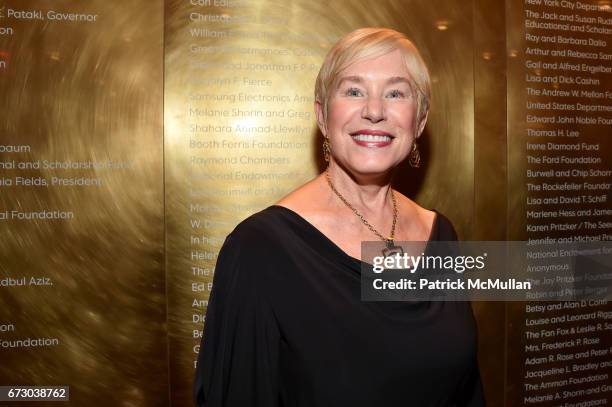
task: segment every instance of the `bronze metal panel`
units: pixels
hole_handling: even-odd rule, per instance
[[[322,170],[320,140],[313,114],[314,79],[325,54],[338,37],[354,29],[366,26],[387,26],[406,33],[422,51],[432,73],[434,94],[429,123],[421,144],[425,165],[418,171],[402,166],[397,177],[397,186],[426,207],[436,208],[451,218],[463,236],[469,233],[473,212],[473,133],[472,8],[449,1],[432,3],[417,1],[345,1],[341,2],[275,1],[166,1],[165,58],[165,152],[168,300],[171,393],[173,405],[185,405],[189,402],[197,352],[217,254],[224,238],[241,219],[269,205]],[[290,117],[291,111],[303,112],[301,117]],[[282,147],[280,143],[292,143],[290,147]],[[271,159],[258,162],[252,158]]]
[[[168,404],[163,260],[162,59],[163,12],[161,3],[133,0],[118,2],[95,0],[84,2],[67,1],[8,0],[1,3],[0,34],[0,134],[2,149],[0,153],[0,223],[2,230],[0,241],[0,324],[7,328],[0,331],[0,384],[5,385],[70,385],[70,406],[160,406]],[[44,212],[42,219],[22,219],[32,213]]]
[[[496,0],[475,0],[474,5],[474,33],[473,37],[474,59],[474,213],[472,233],[466,238],[473,240],[506,240],[507,198],[506,194],[507,176],[506,153],[506,52],[505,11]],[[506,304],[499,302],[477,302],[472,304],[477,322],[479,334],[479,360],[483,385],[488,406],[504,406],[505,352],[505,316]]]
[[[566,241],[611,240],[612,236],[610,193],[611,153],[610,74],[612,55],[610,51],[610,2],[606,0],[507,2],[508,88],[508,237],[513,240]],[[506,337],[507,357],[506,404],[511,405],[539,403],[550,405],[570,405],[583,402],[593,405],[608,405],[612,397],[608,385],[611,372],[609,350],[612,343],[612,331],[606,328],[610,303],[541,302],[508,304]],[[605,185],[594,189],[585,184]],[[608,349],[603,356],[599,349]],[[540,311],[535,305],[546,307]],[[585,110],[589,105],[596,110]],[[553,258],[548,264],[558,263]]]

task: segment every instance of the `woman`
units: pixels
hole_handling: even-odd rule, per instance
[[[198,406],[388,406],[482,406],[483,402],[476,358],[476,334],[470,303],[444,302],[361,302],[360,297],[360,242],[381,239],[391,244],[396,241],[456,240],[452,226],[443,216],[422,208],[390,187],[394,168],[408,157],[412,165],[419,165],[417,141],[426,123],[430,94],[429,75],[417,49],[400,33],[387,29],[366,28],[354,31],[340,40],[327,55],[316,82],[315,103],[318,125],[324,137],[324,154],[329,166],[325,172],[269,208],[246,219],[228,237],[219,255],[196,376],[195,390]]]

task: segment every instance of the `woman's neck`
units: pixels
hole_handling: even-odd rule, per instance
[[[370,175],[356,174],[350,173],[333,161],[331,161],[327,170],[329,178],[336,189],[349,203],[361,212],[381,214],[389,208],[391,181],[391,173]]]

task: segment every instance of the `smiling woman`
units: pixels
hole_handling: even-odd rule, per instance
[[[330,50],[317,77],[314,107],[318,125],[324,137],[323,153],[328,166],[325,172],[283,198],[279,202],[242,222],[227,238],[218,258],[195,379],[195,396],[198,406],[354,406],[484,406],[476,355],[476,327],[469,302],[421,302],[399,303],[361,301],[361,242],[380,238],[389,249],[395,249],[395,241],[457,240],[452,225],[443,215],[423,208],[390,187],[395,169],[406,157],[414,167],[420,163],[416,142],[425,127],[429,107],[430,89],[428,71],[415,46],[398,31],[368,27],[347,34]]]
[[[331,156],[330,173],[333,178],[343,177],[338,172],[337,165],[350,173],[357,173],[369,177],[384,175],[406,158],[425,125],[426,113],[419,115],[416,86],[405,64],[400,50],[395,50],[380,56],[358,61],[346,68],[337,80],[338,84],[334,86],[327,102],[315,103],[320,127],[332,152]]]

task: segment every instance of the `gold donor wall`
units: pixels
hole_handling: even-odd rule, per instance
[[[460,154],[448,160],[469,180],[471,169],[460,164],[469,152],[472,111],[471,86],[454,78],[456,71],[471,78],[471,61],[459,53],[469,49],[471,13],[456,8],[448,1],[442,9],[414,1],[404,4],[388,1],[377,2],[376,13],[370,12],[370,1],[350,1],[325,4],[306,1],[177,1],[166,2],[165,29],[165,117],[166,255],[170,385],[178,403],[187,404],[191,396],[190,390],[218,253],[226,236],[243,218],[272,204],[293,189],[315,176],[322,168],[321,141],[314,116],[314,82],[324,56],[338,38],[351,30],[365,26],[389,26],[405,32],[421,45],[437,82],[443,85],[436,89],[435,98],[440,107],[434,111],[428,148],[432,155],[446,155],[454,147]],[[452,19],[455,38],[454,48],[437,49],[435,43],[448,35],[436,26]],[[461,190],[447,179],[446,186],[467,196],[471,183],[460,183],[467,189]],[[432,172],[443,172],[447,163],[439,159],[431,168]],[[454,123],[454,136],[449,138],[450,122]]]
[[[421,147],[426,166],[418,170],[402,168],[396,186],[422,204],[447,214],[465,239],[514,240],[596,237],[610,241],[610,104],[610,9],[607,1],[506,0],[474,0],[468,3],[379,0],[318,1],[242,0],[90,1],[0,0],[0,320],[0,386],[69,386],[69,400],[56,405],[192,406],[191,389],[217,257],[226,235],[245,217],[266,207],[322,170],[321,138],[316,127],[313,108],[314,80],[325,54],[340,36],[362,26],[386,26],[406,33],[420,49],[431,71],[433,90],[432,109]],[[605,405],[610,402],[611,336],[610,305],[601,303],[569,308],[563,305],[481,303],[474,306],[479,324],[483,380],[489,406],[568,405],[584,401]],[[565,316],[566,324],[551,324],[550,315]],[[556,333],[558,328],[575,330],[569,334]]]
[[[610,1],[587,1],[525,0],[508,11],[509,28],[507,32],[508,62],[508,200],[509,238],[544,246],[561,242],[586,243],[612,240],[612,7]],[[511,405],[612,405],[612,306],[606,301],[589,300],[568,302],[540,301],[508,304],[507,353],[508,360],[507,402]],[[554,269],[567,263],[559,252],[545,250],[550,257],[540,263],[535,273],[539,286],[535,293],[543,295],[553,289],[556,279]],[[609,272],[602,287],[598,288],[599,282],[580,275],[573,277],[576,290],[581,295],[612,289]]]
[[[0,385],[69,386],[70,406],[151,406],[167,400],[167,351],[164,258],[163,137],[163,5],[157,2],[92,0],[88,1],[2,0],[0,8]],[[14,403],[18,405],[46,405],[33,400]],[[4,397],[0,405],[10,404]]]

